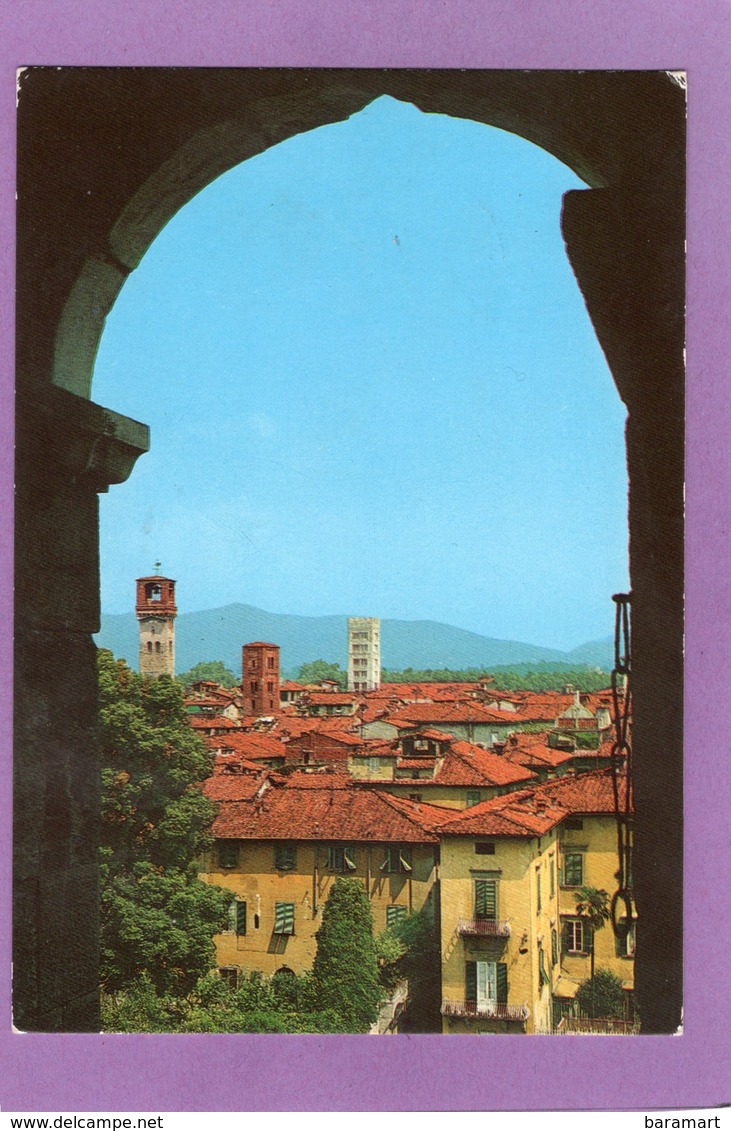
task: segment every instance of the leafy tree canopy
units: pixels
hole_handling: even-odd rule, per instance
[[[609,968],[599,968],[593,977],[582,982],[577,993],[576,997],[583,1015],[594,1018],[606,1018],[619,1019],[623,1018],[624,996],[621,980]]]
[[[441,1006],[440,945],[432,909],[428,905],[421,910],[403,919],[393,927],[381,933],[376,939],[381,984],[390,992],[402,978],[408,979],[409,995],[406,1010],[400,1021],[402,1031],[421,1032],[441,1032]]]
[[[175,678],[187,689],[196,681],[211,681],[225,687],[237,687],[240,681],[225,665],[220,659],[214,661],[200,662],[192,667],[189,671],[180,674]]]
[[[110,1032],[291,1033],[347,1033],[343,1020],[336,1013],[319,1008],[311,975],[281,972],[266,980],[258,971],[240,979],[239,985],[234,989],[216,975],[207,975],[200,979],[185,997],[158,993],[149,976],[143,975],[133,981],[123,993],[102,999],[103,1029]]]
[[[101,880],[100,908],[103,988],[115,993],[143,973],[160,992],[186,992],[215,962],[212,935],[225,927],[229,893],[197,880],[196,859],[211,842],[209,830],[216,808],[200,791],[200,783],[211,773],[212,759],[201,740],[191,731],[184,708],[182,687],[170,678],[144,679],[106,651],[99,652],[99,728],[102,765]]]
[[[534,691],[561,690],[569,683],[575,690],[587,692],[602,690],[609,686],[609,673],[590,667],[570,668],[555,662],[546,661],[534,665],[524,664],[506,665],[490,667],[488,679],[491,689],[507,691],[529,690]],[[401,671],[382,669],[382,683],[442,682],[476,683],[485,678],[486,668],[450,669],[419,669],[407,668]]]
[[[379,1004],[383,994],[379,981],[376,951],[372,930],[372,920],[368,898],[362,883],[354,879],[338,877],[333,884],[323,909],[322,922],[317,934],[317,950],[313,970],[314,987],[320,1008],[333,1012],[345,1022],[347,1031],[352,1033],[367,1032],[377,1017]]]
[[[347,689],[347,673],[341,669],[339,663],[334,663],[319,659],[301,665],[297,671],[295,679],[303,683],[315,683],[325,680],[336,680],[341,689]]]

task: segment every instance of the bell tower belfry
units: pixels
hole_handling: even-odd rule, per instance
[[[139,671],[143,676],[156,677],[163,675],[175,676],[175,620],[177,613],[175,602],[175,581],[162,576],[157,572],[153,575],[136,579],[136,613],[139,629]],[[159,571],[160,563],[156,562],[155,569]]]

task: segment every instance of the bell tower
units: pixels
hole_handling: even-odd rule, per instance
[[[136,579],[136,613],[139,629],[139,671],[143,676],[156,677],[163,675],[175,676],[175,620],[177,613],[175,602],[175,581],[159,575],[160,563],[155,562],[155,575]]]

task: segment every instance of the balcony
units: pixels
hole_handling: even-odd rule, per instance
[[[527,1005],[515,1005],[506,1003],[488,1002],[478,1002],[474,1000],[454,1000],[446,999],[442,1001],[441,1012],[446,1017],[492,1019],[520,1022],[525,1022],[529,1016],[529,1010]]]
[[[460,935],[475,937],[506,938],[510,937],[511,931],[509,922],[485,918],[476,918],[466,919],[460,918],[458,921],[457,930]]]

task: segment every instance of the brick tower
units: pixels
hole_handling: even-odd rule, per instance
[[[177,613],[175,602],[175,581],[161,576],[157,573],[153,576],[136,579],[136,613],[139,629],[139,670],[142,675],[156,677],[163,675],[173,676],[175,671],[175,620]],[[160,563],[155,563],[155,567],[158,571]]]
[[[242,649],[242,689],[245,713],[259,717],[280,713],[280,681],[279,658],[280,649],[278,645],[259,641],[244,645]]]

